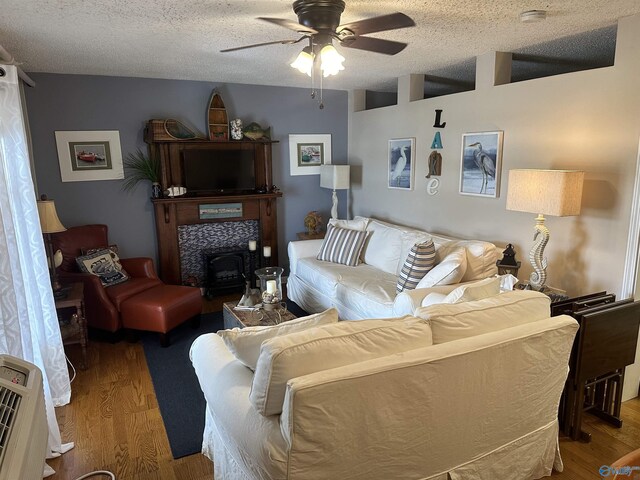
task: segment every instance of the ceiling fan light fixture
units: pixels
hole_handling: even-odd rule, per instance
[[[341,55],[340,55],[333,45],[329,44],[323,47],[320,52],[321,68],[324,77],[327,77],[331,75],[336,75],[340,71],[345,69],[342,63],[346,59]]]
[[[311,47],[305,47],[299,54],[293,63],[290,64],[290,66],[307,75],[310,77],[312,73],[314,58],[311,52]]]

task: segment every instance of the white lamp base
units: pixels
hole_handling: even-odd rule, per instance
[[[541,291],[544,288],[547,276],[546,273],[547,261],[544,257],[544,251],[549,239],[549,230],[544,224],[544,216],[540,213],[536,219],[536,224],[534,228],[535,232],[534,237],[534,243],[529,254],[529,259],[533,269],[529,279],[529,284],[533,290]]]
[[[334,188],[332,195],[332,204],[331,215],[332,219],[337,219],[338,217],[337,209],[338,205],[338,200],[336,191]]]

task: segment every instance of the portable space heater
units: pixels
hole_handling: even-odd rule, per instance
[[[0,480],[38,480],[42,479],[48,439],[48,427],[46,417],[43,390],[42,372],[33,364],[9,355],[0,354]]]

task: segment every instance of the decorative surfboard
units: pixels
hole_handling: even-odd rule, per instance
[[[229,126],[227,113],[221,95],[214,90],[210,99],[207,119],[209,134],[209,139],[215,141],[225,141],[229,140]]]

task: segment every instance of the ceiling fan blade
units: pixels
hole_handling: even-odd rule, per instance
[[[347,39],[341,43],[342,46],[352,48],[374,52],[389,55],[394,55],[402,51],[408,44],[405,43],[370,37],[358,37],[353,40]]]
[[[340,25],[336,29],[338,33],[343,29],[347,29],[358,35],[403,28],[415,26],[415,22],[405,14],[397,12],[392,14],[384,15],[362,20]]]
[[[297,43],[307,37],[301,37],[300,39],[292,40],[283,40],[267,42],[255,44],[248,45],[220,50],[221,53],[223,53],[241,50],[270,45],[277,44],[293,44]]]
[[[284,19],[267,17],[258,17],[259,20],[266,21],[284,27],[302,34],[315,34],[319,32],[312,28],[305,26],[294,21]]]

